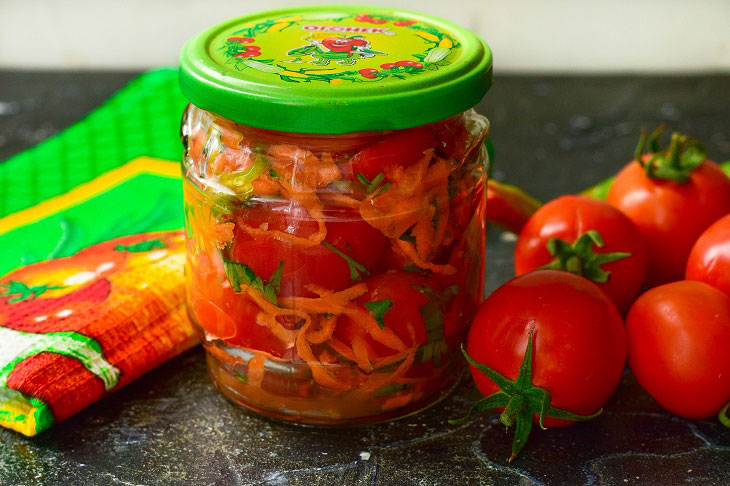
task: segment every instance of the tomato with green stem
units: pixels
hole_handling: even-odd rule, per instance
[[[722,291],[730,297],[730,213],[716,222],[705,231],[695,243],[688,259],[685,276],[687,280],[695,280],[704,282]]]
[[[607,195],[607,202],[620,210],[630,218],[643,234],[649,249],[649,268],[647,282],[651,287],[683,278],[688,257],[694,243],[704,230],[717,220],[730,212],[730,179],[717,164],[707,159],[704,146],[690,137],[677,133],[672,134],[670,146],[667,150],[660,148],[658,140],[664,128],[660,126],[648,139],[649,153],[643,154],[647,136],[643,133],[634,155],[634,159],[616,177]]]
[[[471,365],[471,374],[484,398],[473,406],[465,420],[473,413],[488,409],[503,409],[500,419],[506,426],[517,425],[510,461],[515,458],[527,441],[533,422],[543,426],[564,426],[596,416],[617,387],[624,368],[626,353],[626,335],[620,315],[611,301],[594,283],[571,273],[552,270],[539,270],[511,280],[495,291],[481,306],[471,325],[466,352]]]
[[[520,232],[514,255],[514,266],[516,275],[521,275],[539,268],[569,271],[593,281],[612,299],[621,313],[625,313],[638,295],[644,283],[648,266],[648,252],[642,235],[630,219],[618,210],[604,202],[580,196],[563,196],[545,204],[529,219]]]
[[[691,281],[679,281],[653,288],[639,297],[628,313],[626,323],[628,338],[628,359],[630,368],[640,385],[663,407],[674,414],[690,419],[704,419],[724,411],[730,400],[730,355],[727,351],[727,344],[730,340],[730,297],[703,282]],[[724,412],[720,419],[726,419]]]

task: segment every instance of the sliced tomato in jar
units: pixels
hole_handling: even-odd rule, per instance
[[[360,174],[371,181],[380,173],[385,173],[397,166],[406,167],[414,164],[423,158],[424,151],[435,147],[436,142],[430,127],[418,127],[412,129],[397,131],[389,135],[355,154],[351,160],[352,174],[355,178]]]
[[[437,154],[447,159],[452,158],[459,158],[463,157],[465,149],[468,145],[470,134],[465,125],[465,120],[463,116],[457,116],[433,125],[433,129],[437,145]]]
[[[382,255],[388,242],[387,238],[378,230],[363,220],[357,210],[349,208],[332,208],[327,215],[327,234],[325,241],[371,271],[374,269]]]
[[[348,208],[336,208],[329,210],[326,224],[327,234],[322,244],[308,245],[283,239],[274,231],[306,239],[318,232],[318,224],[300,204],[289,201],[278,201],[243,209],[239,212],[230,254],[233,261],[247,265],[259,278],[268,279],[283,263],[280,296],[314,296],[306,287],[312,285],[329,290],[341,290],[366,275],[373,269],[385,246],[387,240],[381,233],[361,219],[358,213]],[[244,227],[267,230],[268,234],[250,234]]]
[[[200,326],[204,328],[209,339],[219,339],[227,345],[246,347],[266,352],[278,357],[283,357],[290,353],[279,339],[266,327],[257,323],[256,318],[261,309],[246,295],[236,294],[228,281],[222,269],[222,262],[218,265],[206,257],[200,256],[197,260],[197,265],[191,269],[190,276],[192,283],[189,287],[190,291],[189,300],[195,318]]]
[[[429,292],[438,292],[435,279],[415,273],[391,271],[370,278],[365,281],[369,291],[355,301],[358,305],[362,305],[376,320],[381,328],[390,330],[409,348],[426,344],[429,338],[422,308],[430,303]],[[363,338],[375,355],[370,358],[379,358],[396,354],[397,351],[379,342],[367,333],[366,329],[349,317],[343,317],[338,322],[334,334],[337,339],[351,347],[356,337]],[[441,321],[441,329],[436,331],[443,332],[443,324]]]

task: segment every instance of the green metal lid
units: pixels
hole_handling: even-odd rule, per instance
[[[488,90],[492,79],[492,56],[488,46],[472,32],[447,21],[416,13],[377,7],[328,6],[293,8],[259,13],[221,23],[195,36],[184,45],[180,57],[180,84],[183,92],[193,104],[244,125],[279,131],[316,134],[335,134],[408,128],[441,120],[475,106]]]

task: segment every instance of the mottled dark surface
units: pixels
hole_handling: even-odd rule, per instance
[[[513,464],[506,465],[511,437],[493,416],[482,416],[460,427],[448,425],[447,419],[461,416],[478,394],[467,381],[447,400],[422,414],[393,423],[354,429],[312,429],[271,422],[244,412],[219,395],[207,379],[202,351],[196,348],[38,437],[30,440],[7,430],[0,431],[0,484],[297,484],[589,484],[593,485],[654,484],[730,484],[730,432],[714,420],[690,421],[665,414],[628,374],[601,418],[565,429],[535,430],[528,446]],[[543,200],[582,189],[612,174],[630,158],[639,126],[665,120],[672,128],[686,131],[707,142],[709,154],[718,161],[730,158],[729,114],[730,77],[683,77],[679,78],[498,76],[494,87],[480,108],[493,122],[493,136],[498,152],[495,177],[521,186]],[[24,149],[71,124],[134,76],[130,73],[78,74],[0,72],[0,160]],[[510,277],[512,242],[494,229],[490,233],[490,290]]]

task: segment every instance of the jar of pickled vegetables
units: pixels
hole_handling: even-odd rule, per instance
[[[265,12],[222,23],[190,39],[181,52],[180,84],[190,102],[182,123],[185,214],[187,234],[187,298],[190,318],[200,331],[213,383],[232,401],[267,416],[305,424],[338,425],[372,423],[411,414],[443,398],[458,383],[465,365],[460,350],[470,319],[483,298],[485,237],[484,224],[488,120],[472,110],[491,85],[491,54],[486,44],[471,32],[449,22],[419,14],[392,9],[329,6]]]

